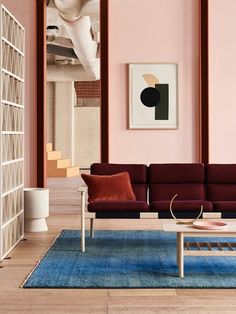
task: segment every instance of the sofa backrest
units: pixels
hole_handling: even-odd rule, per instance
[[[133,190],[135,194],[137,200],[143,201],[147,201],[147,166],[142,164],[123,164],[99,163],[95,163],[91,165],[91,174],[96,175],[110,175],[125,171],[129,173]]]
[[[149,189],[149,197],[150,203],[156,201],[169,201],[176,194],[178,194],[177,200],[201,200],[205,199],[204,171],[204,164],[182,164],[151,164],[148,171]]]
[[[208,200],[213,201],[236,201],[236,164],[206,164],[206,170],[207,196]]]

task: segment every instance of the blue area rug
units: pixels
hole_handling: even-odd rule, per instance
[[[94,240],[87,236],[86,243],[86,253],[80,252],[80,231],[63,230],[47,253],[23,285],[24,288],[236,288],[236,257],[185,257],[185,277],[182,279],[178,277],[178,269],[176,263],[176,239],[174,233],[166,233],[159,231],[96,231]],[[207,239],[200,239],[203,241]]]

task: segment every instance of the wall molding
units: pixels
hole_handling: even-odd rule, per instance
[[[37,187],[44,187],[46,184],[46,0],[36,0],[37,6]]]
[[[208,0],[201,0],[201,8],[200,12],[201,16],[200,45],[200,53],[201,57],[200,64],[200,120],[201,118],[200,125],[200,146],[201,154],[200,158],[202,163],[207,164],[209,161],[209,76],[208,53]]]

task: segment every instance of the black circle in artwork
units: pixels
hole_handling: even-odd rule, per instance
[[[141,93],[140,97],[142,104],[148,107],[153,107],[159,104],[160,100],[160,95],[159,91],[156,88],[151,87],[145,88]]]

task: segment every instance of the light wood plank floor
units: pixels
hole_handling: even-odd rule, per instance
[[[51,195],[50,199],[51,207],[50,217],[48,219],[49,231],[44,233],[26,234],[25,237],[27,240],[20,243],[10,255],[11,260],[6,260],[1,264],[4,266],[0,271],[0,313],[50,313],[110,313],[114,314],[123,313],[127,314],[136,313],[140,314],[155,313],[236,313],[236,289],[221,290],[214,289],[210,290],[192,289],[98,289],[21,289],[20,286],[25,278],[60,231],[62,229],[78,229],[80,224],[79,203],[79,196],[76,192],[79,179],[72,179],[67,181],[50,179],[49,184],[51,191]],[[95,229],[154,229],[160,227],[157,222],[153,220],[147,221],[132,220],[132,222],[121,220],[108,220],[96,222]]]

